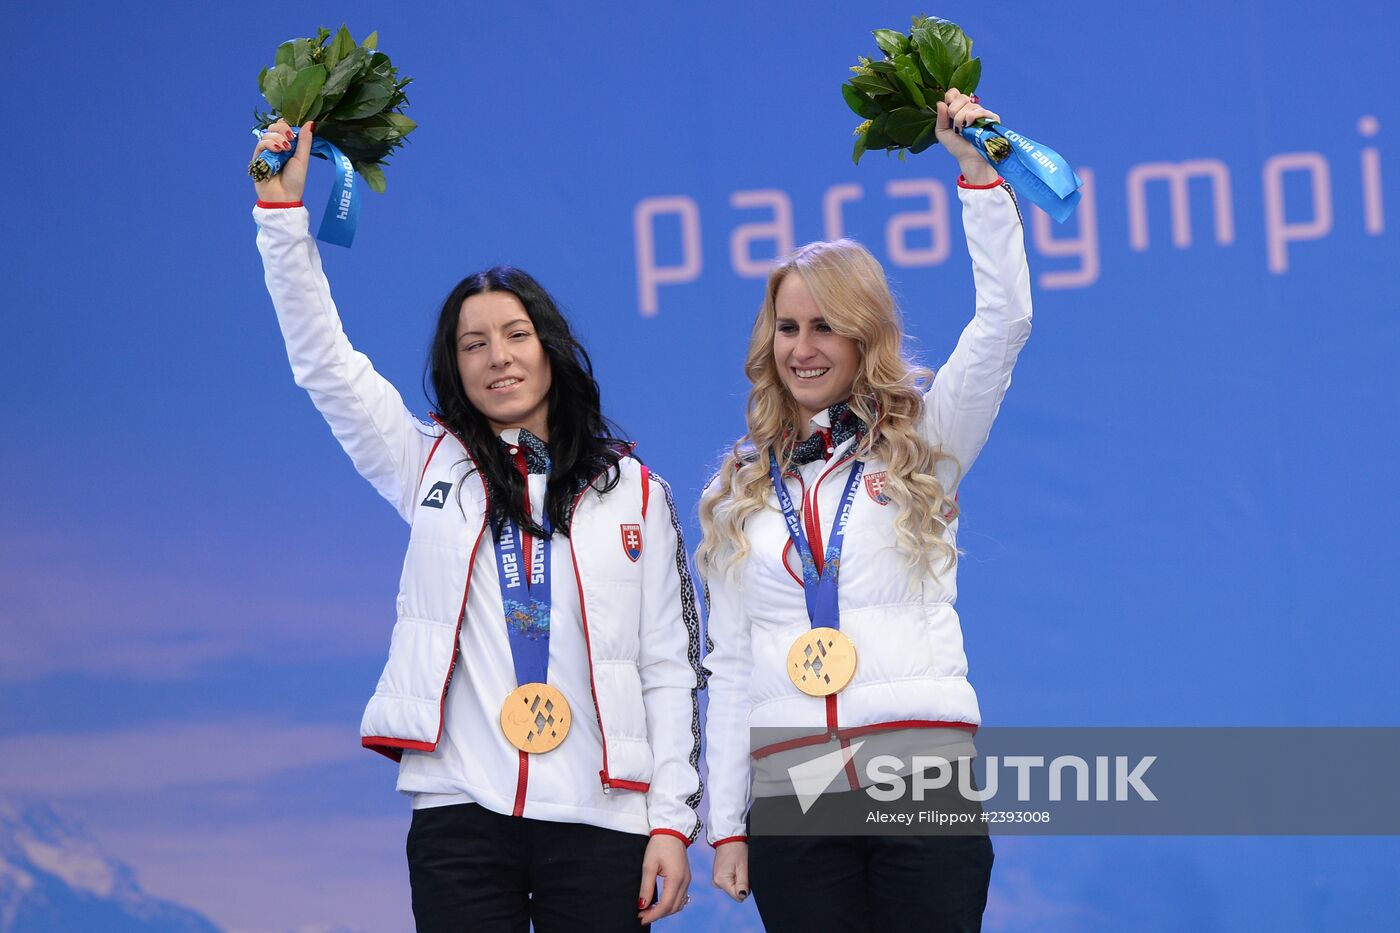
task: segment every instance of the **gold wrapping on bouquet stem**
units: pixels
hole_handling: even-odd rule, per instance
[[[1001,136],[994,136],[986,141],[985,146],[986,152],[995,162],[999,163],[1003,161],[1010,155],[1011,149],[1009,142]]]
[[[249,164],[248,169],[248,173],[256,182],[263,182],[272,178],[276,172],[263,160],[259,157],[255,157]]]

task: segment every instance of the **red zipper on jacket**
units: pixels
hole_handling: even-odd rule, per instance
[[[818,495],[820,483],[838,467],[854,456],[857,447],[854,447],[839,459],[831,463],[815,482],[812,488],[808,493],[799,473],[796,477],[803,486],[804,500],[803,518],[805,532],[818,570],[822,570],[824,559],[824,544],[821,529]],[[842,731],[839,726],[837,693],[825,697],[825,710],[827,731],[822,740],[837,739],[843,750],[849,748],[852,737],[882,728],[916,725],[970,728],[975,731],[977,727],[961,723],[899,723],[883,724]],[[853,791],[859,788],[859,781],[853,758],[847,760],[844,770],[850,787]],[[828,455],[833,452],[829,432],[820,430],[826,445]],[[802,744],[807,744],[809,740],[798,740]],[[783,554],[785,559],[786,547]]]
[[[598,703],[587,612],[572,534],[569,539],[571,556],[580,603],[590,681],[590,692],[599,728],[603,759],[603,768],[599,773],[605,795],[614,786],[625,789],[645,792],[650,786],[636,782],[611,780],[608,770],[607,743]],[[435,745],[440,742],[443,726],[446,695],[459,656],[460,630],[476,554],[487,523],[485,518],[469,559],[467,578],[453,642],[453,656],[440,698],[438,735]],[[528,754],[521,751],[516,804],[514,810],[523,810],[523,795],[521,790],[528,778]],[[430,414],[433,420],[456,438],[476,470],[481,473],[465,441],[448,427],[435,412]],[[600,476],[605,475],[601,473],[591,479],[575,498],[570,516],[575,517],[582,499]],[[487,517],[490,511],[490,494],[483,481]],[[629,455],[636,445],[628,445],[625,454]]]
[[[512,811],[513,816],[522,818],[527,794],[529,771],[529,753],[519,750],[517,788]],[[529,486],[529,474],[525,456],[518,442],[513,449],[513,462],[524,483],[524,506],[527,516],[531,511],[531,504]],[[526,556],[526,584],[528,589],[532,563],[533,553],[531,536],[524,529],[520,529],[523,549],[522,553]]]

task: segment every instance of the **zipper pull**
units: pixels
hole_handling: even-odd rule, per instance
[[[604,771],[600,771],[599,774],[602,786],[602,791],[605,796],[609,795],[611,786],[606,774]]]

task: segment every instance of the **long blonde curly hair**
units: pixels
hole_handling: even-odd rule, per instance
[[[728,573],[749,556],[751,546],[744,529],[747,518],[771,503],[769,454],[776,451],[780,463],[787,463],[796,445],[801,413],[785,386],[774,356],[777,291],[788,274],[800,275],[833,333],[856,341],[861,359],[848,403],[868,428],[857,451],[860,459],[880,458],[888,465],[884,491],[896,509],[896,543],[910,567],[930,572],[938,562],[949,568],[956,560],[956,549],[943,535],[957,515],[957,505],[934,476],[935,465],[947,456],[931,446],[918,431],[924,408],[923,389],[933,373],[905,356],[902,321],[881,265],[867,249],[850,239],[810,243],[795,250],[770,272],[763,303],[752,328],[744,370],[752,384],[746,411],[747,433],[731,447],[700,505],[702,537],[696,560],[703,574]]]

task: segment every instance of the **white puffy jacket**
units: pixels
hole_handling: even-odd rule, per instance
[[[399,394],[347,340],[331,296],[304,208],[254,208],[265,272],[297,384],[306,390],[356,467],[411,525],[388,661],[361,723],[362,744],[398,760],[404,749],[432,752],[441,737],[444,699],[458,658],[458,634],[475,552],[486,535],[486,491],[463,444],[440,424],[424,425],[407,411]],[[699,622],[685,553],[669,487],[634,458],[625,457],[618,485],[605,496],[587,488],[576,501],[568,550],[577,576],[592,685],[592,704],[603,740],[598,776],[605,791],[645,793],[652,832],[667,832],[691,842],[699,832],[699,726],[695,693],[699,663]],[[621,545],[621,525],[641,524],[645,546],[639,559],[630,560]],[[450,483],[449,508],[423,508],[424,491]]]
[[[950,726],[972,729],[981,721],[976,696],[968,680],[956,599],[955,568],[920,576],[912,573],[894,544],[895,507],[881,502],[879,475],[886,467],[879,459],[866,463],[864,486],[852,506],[842,555],[839,595],[841,629],[856,646],[858,665],[853,680],[836,696],[821,698],[803,695],[786,676],[786,655],[794,640],[810,628],[801,584],[784,558],[790,538],[776,500],[745,523],[753,553],[734,573],[708,579],[707,657],[709,699],[706,732],[710,798],[709,839],[713,845],[745,838],[745,817],[750,800],[750,728],[772,727],[822,740],[830,736],[846,739],[883,729]],[[995,186],[959,189],[976,288],[976,313],[926,394],[922,430],[927,440],[957,462],[941,461],[936,475],[950,495],[984,444],[1010,381],[1012,367],[1030,331],[1031,301],[1021,219],[1011,190],[999,180]],[[852,466],[857,438],[838,447],[811,484],[788,481],[791,498],[825,536]],[[955,543],[956,520],[944,536]]]

